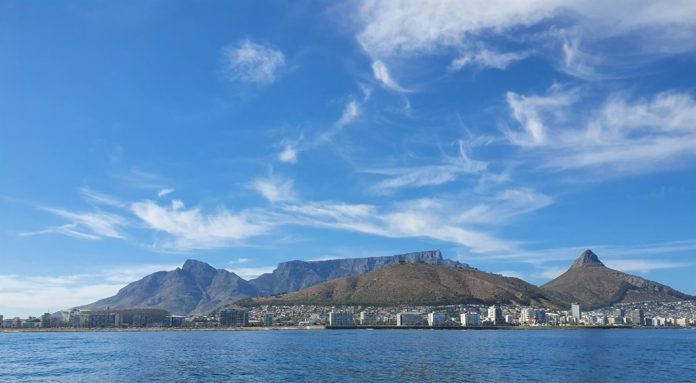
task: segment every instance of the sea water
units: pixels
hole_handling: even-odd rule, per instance
[[[474,331],[426,330],[280,330],[276,331],[172,331],[150,332],[44,332],[0,333],[0,382],[174,382],[178,381],[199,382],[310,382],[404,382],[408,381],[471,382],[696,382],[696,330],[480,330]]]

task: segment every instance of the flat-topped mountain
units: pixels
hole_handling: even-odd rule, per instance
[[[672,301],[696,299],[695,297],[682,293],[665,285],[619,271],[608,268],[601,262],[595,253],[590,250],[585,250],[565,273],[541,287],[547,294],[554,294],[563,300],[581,303],[584,308],[591,309],[608,306],[618,303],[626,303],[648,301]]]
[[[261,305],[265,304],[284,305],[306,304],[315,305],[376,305],[380,306],[403,305],[436,305],[470,303],[490,304],[499,303],[510,304],[558,306],[563,304],[553,300],[537,287],[519,279],[484,272],[471,268],[459,268],[419,263],[403,263],[386,266],[365,274],[332,280],[303,290],[275,297],[263,297],[243,301],[244,305]]]
[[[272,273],[264,274],[255,279],[249,281],[251,285],[260,291],[262,295],[271,295],[296,291],[330,280],[338,278],[363,274],[376,270],[389,265],[401,263],[420,263],[460,268],[467,268],[465,264],[443,258],[439,250],[416,252],[391,256],[345,259],[339,259],[319,261],[293,261],[281,263]]]
[[[246,281],[235,274],[223,269],[216,269],[206,263],[194,260],[187,260],[182,267],[172,271],[162,271],[151,274],[122,288],[115,296],[104,299],[82,307],[86,309],[98,309],[157,308],[166,310],[174,314],[183,315],[199,314],[208,312],[217,307],[232,303],[242,298],[258,296],[259,292]]]

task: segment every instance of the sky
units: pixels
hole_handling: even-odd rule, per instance
[[[284,261],[377,256],[440,248],[444,256],[481,269],[542,284],[563,272],[584,248],[592,248],[608,266],[696,294],[696,25],[696,2],[688,0],[640,1],[387,1],[82,1],[36,2],[0,0],[0,314],[10,317],[53,312],[113,295],[124,285],[158,270],[172,270],[191,257],[251,279]]]

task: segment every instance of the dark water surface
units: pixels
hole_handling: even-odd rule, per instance
[[[0,333],[0,382],[64,381],[69,382],[166,382],[175,381],[208,382],[230,381],[271,382],[312,381],[367,382],[383,381],[396,382],[410,381],[515,382],[696,382],[696,330],[560,330],[526,331],[348,330],[316,330],[312,331],[249,331]]]

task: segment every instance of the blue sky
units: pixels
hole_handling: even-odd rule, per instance
[[[664,283],[696,295],[696,228],[696,9],[690,1],[636,2],[551,1],[505,2],[488,0],[463,3],[454,1],[242,2],[203,1],[47,2],[0,1],[0,315],[26,315],[61,309],[111,295],[125,284],[157,270],[174,268],[193,257],[249,278],[270,270],[281,261],[386,255],[439,248],[446,256],[488,271],[517,276],[539,285],[561,273],[584,248],[592,248],[609,266]]]

